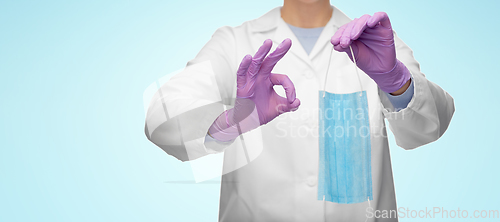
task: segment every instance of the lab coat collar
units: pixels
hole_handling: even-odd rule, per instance
[[[310,67],[314,69],[312,65],[312,59],[319,54],[324,47],[330,42],[330,39],[338,28],[344,24],[348,23],[351,19],[334,6],[331,6],[333,10],[332,16],[320,35],[310,54],[308,55],[300,44],[298,40],[284,20],[281,17],[281,7],[277,7],[260,17],[250,22],[252,28],[252,32],[267,32],[276,29],[272,40],[277,44],[281,43],[284,39],[289,38],[292,40],[292,45],[290,52],[294,54],[309,65]]]

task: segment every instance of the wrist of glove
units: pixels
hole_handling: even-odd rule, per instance
[[[228,142],[236,139],[239,135],[254,129],[260,126],[260,122],[258,112],[254,102],[249,99],[241,98],[237,98],[235,102],[235,107],[231,109],[225,111],[217,118],[209,129],[208,132],[213,138],[221,142]]]
[[[395,92],[404,86],[405,84],[411,77],[410,71],[407,68],[401,61],[397,60],[395,65],[393,69],[387,72],[381,73],[365,73],[374,80],[382,91],[389,93]]]

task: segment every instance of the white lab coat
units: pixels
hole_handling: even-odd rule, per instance
[[[420,71],[418,62],[413,58],[411,49],[396,37],[397,58],[405,64],[412,74],[414,86],[414,95],[407,108],[398,112],[393,112],[391,104],[375,82],[360,70],[360,79],[356,76],[353,64],[344,53],[333,52],[326,90],[333,93],[351,93],[362,89],[367,91],[371,137],[373,201],[354,204],[339,204],[318,200],[317,191],[319,150],[318,145],[318,105],[319,91],[323,89],[328,60],[332,46],[329,42],[331,37],[340,26],[351,20],[339,10],[333,6],[333,14],[309,56],[280,16],[280,8],[276,8],[259,18],[235,27],[222,27],[215,32],[212,38],[182,72],[173,77],[157,92],[150,105],[146,120],[146,135],[154,143],[171,155],[183,161],[196,159],[212,153],[224,152],[224,174],[222,178],[219,221],[366,221],[367,207],[377,210],[396,210],[396,202],[392,171],[384,118],[388,119],[389,124],[399,146],[405,149],[412,149],[437,140],[446,131],[454,112],[453,98],[436,84],[428,81]],[[223,109],[230,109],[235,97],[235,73],[242,58],[247,54],[253,55],[265,39],[273,39],[274,47],[286,38],[292,39],[292,48],[276,66],[272,72],[287,74],[295,85],[297,97],[303,102],[296,112],[283,114],[269,123],[243,135],[230,145],[205,141],[207,130]],[[394,218],[386,220],[371,218],[367,221],[398,221]]]

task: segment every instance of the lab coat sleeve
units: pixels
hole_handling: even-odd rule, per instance
[[[408,68],[411,73],[414,86],[414,93],[413,97],[406,108],[401,110],[395,110],[385,94],[379,89],[379,93],[382,103],[384,116],[389,121],[389,126],[395,137],[397,145],[405,149],[413,149],[418,147],[435,141],[443,135],[449,125],[455,110],[453,98],[444,90],[436,84],[428,80],[423,73],[421,73],[419,63],[414,59],[412,50],[401,40],[395,35],[395,41],[397,54],[397,58]]]
[[[222,27],[215,32],[212,37],[195,58],[187,63],[185,69],[171,78],[159,88],[149,104],[146,118],[145,133],[148,139],[169,154],[182,161],[187,161],[196,159],[209,154],[221,152],[224,147],[209,141],[207,144],[215,144],[215,148],[205,147],[205,139],[208,130],[214,121],[224,110],[231,100],[234,88],[235,78],[235,39],[231,27]]]

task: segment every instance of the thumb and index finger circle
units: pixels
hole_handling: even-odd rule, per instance
[[[288,103],[290,103],[290,104],[294,102],[296,98],[296,93],[295,88],[293,83],[287,75],[271,73],[269,78],[272,84],[275,85],[282,85],[285,91]]]

